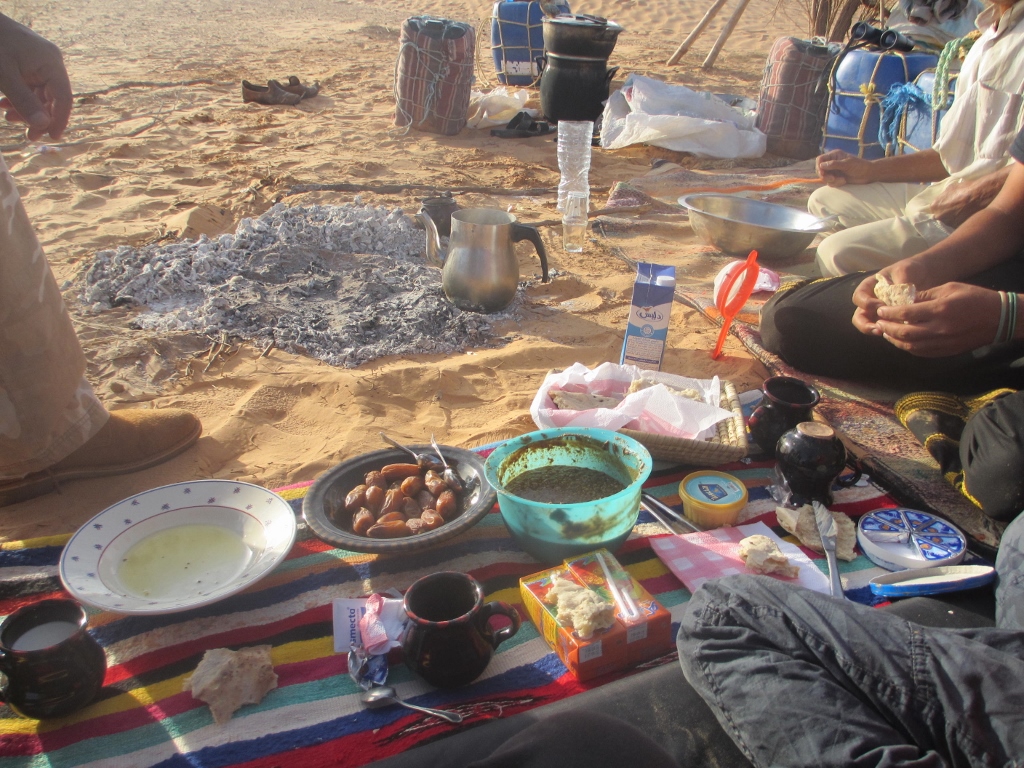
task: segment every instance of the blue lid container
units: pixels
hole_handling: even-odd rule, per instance
[[[917,103],[910,104],[903,119],[899,136],[900,152],[906,154],[931,148],[937,138],[941,122],[952,102],[956,80],[955,76],[949,84],[949,96],[945,105],[937,111],[928,106]],[[935,72],[928,69],[915,79],[915,83],[925,95],[930,103],[934,87]]]
[[[499,83],[520,86],[533,86],[539,78],[540,72],[537,60],[544,55],[543,24],[544,13],[540,1],[500,0],[493,7],[491,26],[492,52]],[[553,5],[561,15],[571,13],[569,4],[558,3]]]
[[[880,118],[880,102],[894,84],[911,82],[924,70],[934,68],[938,60],[935,55],[920,53],[904,53],[866,49],[852,49],[841,60],[835,70],[830,85],[831,94],[822,144],[822,152],[838,149],[844,150],[856,156],[871,159],[883,157],[885,152],[878,139]]]

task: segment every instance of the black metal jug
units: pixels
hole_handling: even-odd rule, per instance
[[[538,60],[542,70],[540,85],[541,110],[550,122],[567,121],[594,121],[603,113],[603,103],[608,99],[611,80],[618,70],[617,66],[608,68],[606,59],[599,58],[566,56],[549,53]]]

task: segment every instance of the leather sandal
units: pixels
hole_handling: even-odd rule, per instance
[[[285,90],[281,84],[274,80],[269,81],[267,86],[259,86],[243,79],[242,84],[243,102],[267,105],[296,105],[302,99],[302,95]]]
[[[284,90],[290,93],[297,94],[303,99],[312,98],[319,94],[320,86],[319,81],[314,81],[313,85],[309,86],[303,85],[297,76],[292,75],[287,78],[289,84],[285,85],[277,81],[270,81],[275,83]]]
[[[100,431],[81,447],[52,467],[16,480],[0,481],[0,507],[26,500],[58,489],[63,482],[81,479],[96,478],[125,474],[156,466],[180,454],[196,443],[202,431],[201,422],[190,412],[178,409],[139,409],[113,412]]]
[[[521,111],[512,118],[505,128],[495,128],[490,131],[491,136],[503,138],[526,138],[546,135],[554,131],[556,127],[545,121],[537,121],[525,111]]]

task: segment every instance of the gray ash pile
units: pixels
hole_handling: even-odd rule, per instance
[[[123,305],[141,308],[131,321],[135,327],[151,331],[188,331],[217,337],[223,332],[264,345],[272,339],[277,348],[313,356],[335,366],[353,367],[383,356],[416,353],[450,353],[500,343],[491,333],[491,316],[462,312],[442,292],[440,271],[426,265],[422,257],[424,234],[401,211],[360,205],[358,199],[353,205],[293,207],[278,204],[257,219],[242,219],[235,233],[137,248],[125,246],[97,253],[93,264],[81,278],[79,298],[92,313]],[[522,300],[518,298],[503,316],[513,313]]]

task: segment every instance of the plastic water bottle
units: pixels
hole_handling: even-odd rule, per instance
[[[559,169],[561,174],[558,192],[558,210],[564,210],[568,192],[580,192],[589,199],[590,190],[589,183],[589,173],[591,162],[591,153],[594,125],[593,121],[558,121],[557,152]]]
[[[583,192],[572,191],[567,194],[566,203],[562,219],[563,247],[566,252],[579,253],[583,251],[588,219],[588,198]]]

